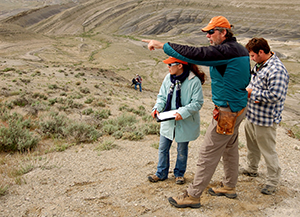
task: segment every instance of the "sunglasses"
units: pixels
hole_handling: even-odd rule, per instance
[[[170,67],[175,66],[175,65],[179,65],[181,63],[172,63],[167,65]]]
[[[210,35],[211,35],[215,33],[215,31],[218,31],[218,29],[212,29],[208,31],[205,32]]]

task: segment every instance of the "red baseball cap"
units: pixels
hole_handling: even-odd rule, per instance
[[[231,29],[231,25],[227,19],[225,17],[221,16],[215,16],[217,17],[213,17],[210,21],[208,25],[201,30],[204,32],[205,32],[215,28],[218,27],[224,28]]]
[[[176,63],[174,62],[179,63],[187,65],[189,64],[186,62],[173,57],[169,57],[169,58],[162,61],[166,64]]]

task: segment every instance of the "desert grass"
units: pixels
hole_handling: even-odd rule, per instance
[[[153,121],[149,114],[149,109],[141,104],[133,106],[127,106],[140,98],[134,95],[133,89],[126,90],[126,86],[118,84],[114,88],[110,88],[110,82],[118,79],[113,79],[106,76],[108,81],[96,82],[90,86],[89,74],[81,68],[74,69],[78,73],[71,73],[59,80],[55,72],[48,74],[40,70],[31,69],[27,71],[14,68],[5,68],[1,73],[3,80],[8,84],[1,90],[0,111],[1,116],[0,123],[0,195],[4,195],[12,184],[22,185],[26,180],[23,175],[35,169],[32,163],[50,153],[64,151],[71,147],[83,144],[96,144],[95,151],[99,152],[117,148],[113,141],[117,139],[136,141],[143,139],[147,135],[159,135],[159,124]],[[56,69],[62,66],[55,66],[55,71],[65,76],[68,68]],[[12,88],[10,82],[19,84],[18,92]],[[96,75],[105,74],[106,70],[98,69]],[[111,111],[110,106],[116,102],[116,110]],[[119,95],[120,88],[125,95]]]

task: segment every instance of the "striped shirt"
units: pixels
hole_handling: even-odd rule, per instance
[[[254,66],[252,73],[250,84],[247,87],[253,89],[250,97],[248,100],[248,107],[246,115],[247,119],[252,123],[261,126],[273,126],[273,122],[279,124],[282,118],[282,113],[287,92],[289,80],[289,76],[287,71],[285,67],[278,57],[274,53],[273,56],[267,60],[259,70],[257,66]]]

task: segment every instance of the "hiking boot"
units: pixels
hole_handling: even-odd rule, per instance
[[[154,183],[159,181],[163,181],[165,179],[161,179],[154,174],[155,175],[152,175],[148,176],[148,179],[149,181]]]
[[[258,173],[256,172],[250,172],[244,169],[243,168],[240,172],[241,174],[251,177],[258,177]]]
[[[209,194],[211,194],[213,196],[226,196],[228,198],[233,199],[237,197],[237,195],[235,189],[236,188],[232,188],[225,186],[218,188],[211,188],[208,190]]]
[[[185,194],[172,198],[174,197],[169,197],[168,199],[169,203],[177,208],[185,208],[189,207],[194,208],[200,208],[201,206],[200,201],[200,197],[197,198],[195,197],[190,196],[186,190],[184,193]]]
[[[185,183],[185,181],[184,177],[176,177],[175,179],[175,183],[180,185]]]
[[[268,195],[270,195],[276,191],[276,187],[274,186],[266,185],[262,188],[261,193]]]

